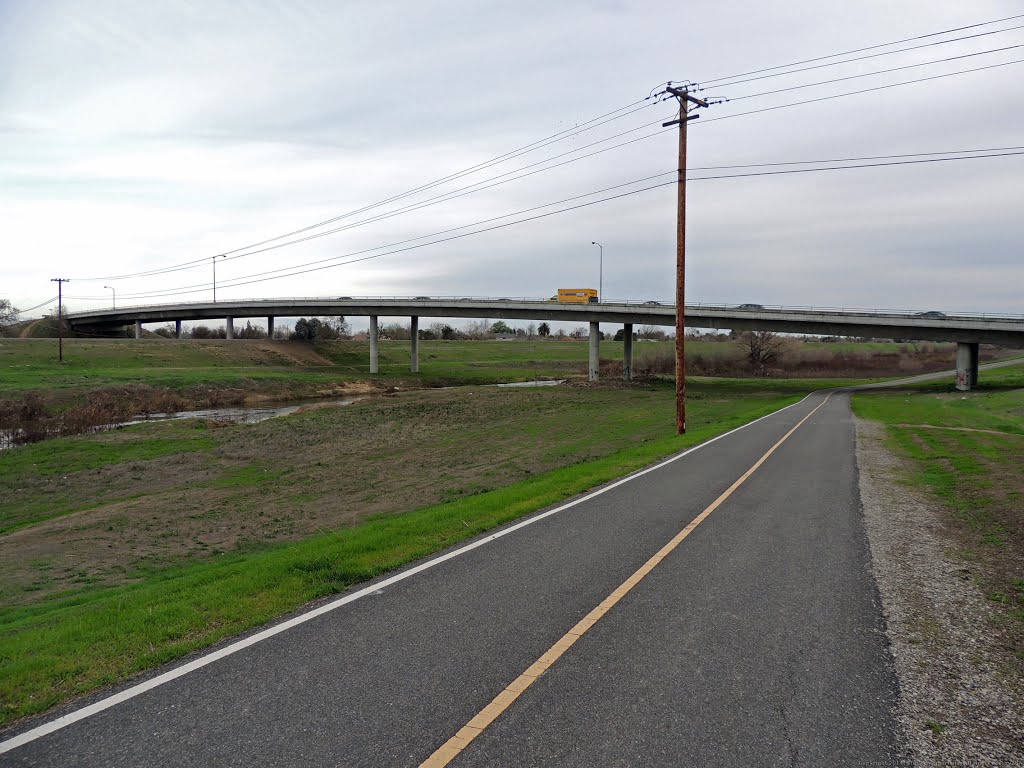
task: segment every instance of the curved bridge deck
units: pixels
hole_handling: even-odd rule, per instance
[[[137,337],[141,337],[142,323],[175,323],[179,337],[182,321],[225,319],[228,338],[233,338],[234,318],[266,317],[271,335],[275,317],[322,316],[368,316],[370,320],[370,371],[377,372],[377,321],[379,317],[410,316],[412,328],[412,371],[418,371],[418,320],[422,317],[546,320],[590,324],[591,378],[596,379],[600,322],[625,325],[625,377],[631,377],[631,326],[638,324],[675,326],[676,306],[654,302],[613,302],[570,304],[538,299],[516,298],[420,297],[317,297],[234,300],[135,306],[67,314],[67,321],[74,330],[102,333],[134,323]],[[779,332],[957,342],[958,387],[967,389],[977,380],[978,345],[982,342],[1024,348],[1024,316],[905,312],[859,309],[706,304],[688,304],[685,309],[687,327],[744,330],[767,330]]]

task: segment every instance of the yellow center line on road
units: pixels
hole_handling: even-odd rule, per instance
[[[443,768],[453,760],[576,642],[680,544],[702,522],[737,490],[777,449],[829,400],[830,395],[798,422],[725,491],[671,540],[562,637],[453,736],[421,764],[419,768]]]

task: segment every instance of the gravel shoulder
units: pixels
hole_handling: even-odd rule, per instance
[[[976,585],[976,565],[958,555],[957,542],[949,532],[942,507],[902,481],[909,467],[884,446],[885,427],[880,423],[856,419],[860,488],[875,575],[881,598],[900,687],[898,714],[917,767],[948,766],[1024,766],[1024,691],[1017,689],[1006,671],[1008,661],[992,630],[993,609]]]

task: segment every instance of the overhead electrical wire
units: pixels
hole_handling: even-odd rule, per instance
[[[1024,48],[1024,43],[1013,45],[918,63],[896,67],[821,81],[760,92],[753,94],[727,97],[726,101],[730,102],[769,95],[817,86],[884,74],[942,63],[1015,49]]]
[[[880,90],[932,80],[1005,66],[1016,63],[1024,62],[1024,59],[1019,59],[997,64],[963,70],[932,76],[905,81],[854,91],[836,94],[769,107],[710,118],[702,122],[706,123],[752,114],[768,111],[772,111],[780,109],[828,100]],[[350,228],[356,225],[348,225],[338,228],[317,233],[301,238],[289,241],[265,248],[248,252],[235,257],[236,258],[247,255],[252,255],[293,245],[333,234]],[[572,162],[626,145],[651,138],[671,130],[671,128],[661,130],[621,143],[567,162]],[[147,273],[137,273],[141,277],[150,276],[158,274],[165,274],[176,271],[195,268],[193,265],[188,267],[171,267],[163,269],[151,271]],[[532,165],[539,165],[589,147],[602,143],[606,140],[602,140],[548,159]],[[203,265],[207,263],[209,257],[197,261],[197,265]],[[634,131],[630,130],[610,138],[616,138]],[[107,278],[88,278],[93,280],[106,279],[114,279],[107,276]],[[382,214],[377,220],[380,218],[388,218],[389,214]],[[464,196],[455,192],[451,193],[454,196]],[[557,167],[568,163],[560,163],[552,167]],[[646,124],[638,128],[646,127],[652,124]],[[510,173],[515,173],[524,169],[516,169],[518,170]],[[417,207],[425,207],[425,203]],[[489,186],[497,186],[497,184],[493,184]],[[80,280],[87,280],[82,278],[77,278]],[[511,181],[515,179],[509,179],[506,181]],[[393,214],[398,215],[399,211]],[[463,194],[468,194],[471,192],[466,192]],[[752,96],[761,94],[752,94]],[[532,166],[526,166],[527,169]],[[493,177],[496,179],[501,177]],[[487,182],[479,182],[482,184]],[[368,221],[364,223],[372,223]]]
[[[258,246],[274,242],[292,235],[313,230],[331,223],[412,195],[490,166],[571,137],[646,108],[656,103],[649,96],[592,119],[491,159],[378,202],[294,231],[225,252],[238,255],[233,258],[259,253],[312,239],[388,218],[496,186],[511,181],[538,173],[659,135],[666,131],[658,131],[570,160],[526,173],[521,172],[536,166],[548,164],[555,160],[639,130],[652,124],[646,124],[570,151],[450,192],[391,211],[384,212],[362,221],[353,223],[328,231],[290,241],[268,249],[252,250]],[[1020,62],[1024,60],[1016,60],[997,64],[848,92],[841,93],[797,102],[705,119],[702,123],[725,119],[822,101],[962,74],[990,69]],[[702,84],[732,80],[739,82],[736,78],[851,54],[1001,22],[1024,18],[1023,14],[1002,19],[965,26],[831,55],[749,72],[709,81],[702,81]],[[827,84],[844,80],[875,75],[989,53],[1022,46],[1008,46],[1002,48],[884,70],[787,88],[740,96],[735,99],[752,98],[782,91]],[[195,269],[208,263],[212,257],[206,256],[176,265],[120,275],[91,278],[75,278],[79,280],[103,280],[126,279],[155,276],[188,269]],[[965,36],[879,54],[895,53],[1022,28],[1022,26]],[[835,63],[845,63],[873,57],[860,57]],[[507,176],[513,177],[494,183],[488,183]],[[795,74],[800,69],[777,74]]]
[[[23,309],[12,307],[18,314],[24,314],[35,310],[52,303],[57,301],[59,297],[55,296],[50,299],[27,309]]]
[[[231,260],[318,238],[379,221],[497,186],[601,154],[646,139],[664,132],[663,130],[625,141],[578,157],[525,173],[521,172],[559,159],[648,127],[660,125],[664,118],[629,130],[490,178],[450,192],[363,220],[309,235],[266,248],[254,249],[232,256]],[[146,271],[119,277],[124,280],[130,277],[147,277],[194,269],[208,264],[210,257],[206,257],[197,262]],[[81,281],[111,280],[116,278],[108,277],[76,278]],[[263,241],[269,243],[280,238]],[[500,181],[495,181],[508,176],[513,176]]]
[[[699,121],[694,125],[700,125],[722,120],[813,103],[825,101],[855,95],[934,80],[1007,66],[1024,62],[1024,58],[1010,61],[931,76],[924,77],[863,89],[835,94],[779,105],[714,117]]]
[[[376,208],[492,166],[537,150],[554,143],[568,139],[595,128],[652,106],[657,103],[646,97],[582,123],[465,169],[434,180],[420,186],[305,227],[248,245],[198,258],[157,270],[146,270],[138,272],[76,279],[81,280],[110,280],[125,279],[162,273],[169,270],[203,264],[215,256],[229,255],[322,226]],[[601,140],[605,142],[628,132]],[[608,117],[620,112],[624,113],[613,117]]]
[[[609,188],[480,222],[375,248],[261,273],[257,273],[222,282],[221,287],[225,289],[286,278],[392,255],[492,231],[583,208],[651,190],[677,184],[674,180],[583,203],[472,231],[398,248],[394,247],[419,240],[430,238],[531,211],[598,194],[617,187]],[[863,163],[833,166],[688,177],[688,181],[697,181],[741,178],[894,166],[902,166],[975,159],[1024,155],[1024,149],[1007,152],[990,152],[952,157],[930,157],[922,159],[874,163]],[[124,298],[150,298],[208,291],[210,283],[204,283],[157,291],[126,294]],[[627,186],[676,173],[675,170],[621,184],[616,187]],[[765,163],[746,166],[720,166],[721,168],[758,167],[781,164]],[[847,161],[791,161],[792,164],[808,164],[826,162],[846,162]],[[915,155],[898,155],[878,157],[916,157],[926,153]],[[361,256],[368,251],[388,249],[383,252]],[[713,166],[702,170],[714,170]]]
[[[773,71],[789,68],[840,57],[929,38],[1024,18],[1024,13],[1002,18],[910,37],[822,56],[801,60],[785,64],[743,72],[723,77],[700,81],[700,85],[708,85]],[[790,73],[778,73],[781,75]]]
[[[774,74],[767,74],[754,77],[713,84],[715,88],[725,88],[744,83],[756,81],[774,77],[791,75],[803,72],[895,54],[986,36],[1024,28],[1024,24],[1012,27],[945,40],[858,57],[800,68]],[[704,90],[707,86],[698,82],[698,90]]]

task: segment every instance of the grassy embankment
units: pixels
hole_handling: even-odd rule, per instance
[[[968,393],[952,392],[948,382],[932,383],[894,392],[858,393],[852,403],[857,416],[885,423],[890,447],[910,463],[904,482],[926,490],[948,510],[947,532],[959,555],[972,564],[972,574],[988,599],[997,606],[997,629],[1010,658],[1016,658],[1016,674],[1024,680],[1024,469],[1024,365],[981,372],[981,388]]]
[[[680,439],[673,434],[673,389],[667,382],[625,388],[473,389],[416,391],[372,398],[348,407],[322,408],[252,426],[228,426],[199,422],[157,423],[102,434],[63,438],[0,452],[0,723],[33,713],[264,623],[302,605],[600,484],[785,405],[826,381],[693,381],[690,386],[690,434]],[[75,369],[74,360],[51,379],[43,377],[40,362],[5,366],[0,375],[7,390],[43,383],[58,390],[88,391],[88,387],[156,380],[173,384],[221,386],[226,377],[302,376],[306,369],[237,364],[241,348],[193,350],[202,371],[181,364],[155,342],[147,357],[133,343],[130,360],[109,351],[109,359]],[[445,376],[474,378],[488,373],[479,356],[462,372],[448,360]],[[490,358],[498,371],[523,371],[498,356]],[[331,369],[317,385],[350,379]]]

